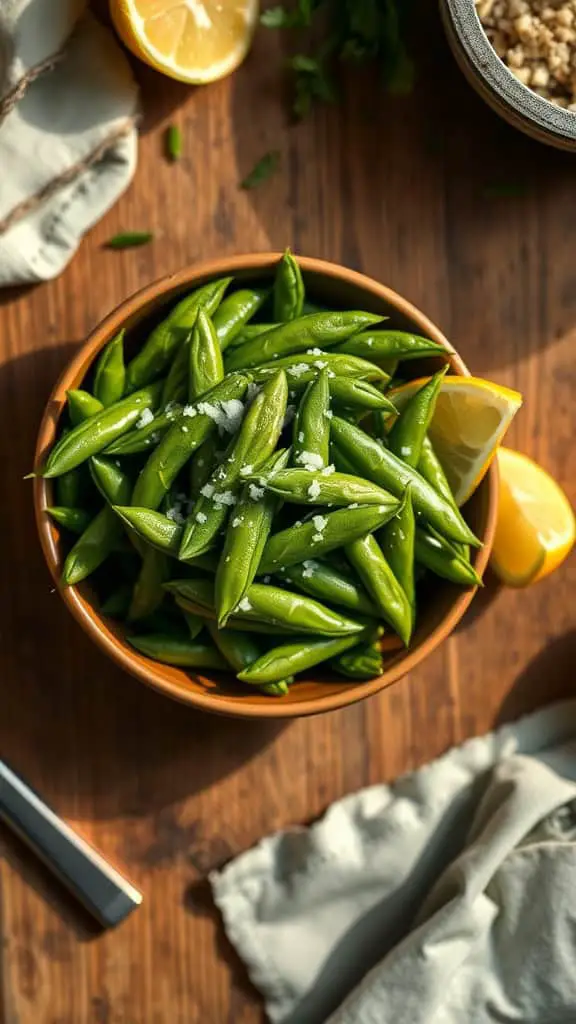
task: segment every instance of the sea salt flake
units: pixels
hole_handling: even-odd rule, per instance
[[[166,517],[170,520],[179,525],[181,525],[185,522],[185,518],[178,507],[174,506],[166,511]]]
[[[186,405],[182,410],[182,416],[193,418],[198,414],[198,410],[192,405]]]
[[[323,539],[323,534],[321,533],[317,533],[312,536],[312,542],[314,543],[321,542]]]
[[[231,524],[232,528],[237,528],[243,522],[243,518],[242,516],[238,516],[233,519]]]
[[[249,484],[248,489],[249,496],[251,500],[256,501],[260,500],[264,494],[264,487],[258,487],[253,484]]]
[[[154,415],[150,409],[144,409],[141,414],[135,425],[135,429],[142,429],[154,420]]]
[[[301,445],[304,441],[304,432],[302,431],[301,430],[298,434],[298,441]]]
[[[300,377],[304,373],[309,372],[309,365],[306,363],[296,363],[287,369],[287,373],[291,375],[296,377]]]
[[[198,524],[202,524],[207,521],[207,517],[204,513],[200,512],[198,512],[195,517],[196,522],[200,523]]]
[[[307,493],[310,498],[314,500],[318,497],[321,491],[320,485],[317,480],[313,480],[307,490]]]
[[[247,596],[245,596],[240,601],[237,606],[238,610],[246,612],[249,612],[253,607]]]
[[[215,488],[213,484],[207,483],[200,489],[200,494],[209,499],[214,494]]]
[[[317,347],[316,348],[308,349],[306,352],[307,355],[321,356],[324,354],[322,349],[321,349]]]
[[[329,410],[325,410],[324,414],[327,419],[332,419],[334,414],[332,410],[328,409]]]
[[[411,447],[409,446],[401,446],[400,453],[402,457],[408,457],[411,453]]]
[[[237,500],[233,492],[229,490],[214,494],[212,500],[217,507],[227,506],[231,506],[235,505]]]
[[[240,470],[240,476],[243,477],[249,476],[253,473],[253,469],[254,469],[253,465],[249,464],[244,466]]]
[[[359,507],[359,504],[356,502],[352,503],[347,507],[350,509],[355,509]]]
[[[317,360],[314,362],[314,366],[321,370],[327,367],[328,365],[329,364],[325,361],[321,360]]]
[[[321,455],[316,453],[304,450],[297,455],[296,462],[301,464],[309,471],[321,470],[324,466],[324,461]]]
[[[313,515],[312,520],[313,524],[318,533],[322,533],[326,526],[328,522],[327,518],[320,515]]]
[[[323,476],[328,476],[332,475],[335,471],[335,465],[331,464],[322,469],[321,474]]]

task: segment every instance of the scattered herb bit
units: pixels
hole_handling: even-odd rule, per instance
[[[169,159],[174,162],[180,159],[182,152],[182,133],[179,127],[175,125],[170,125],[167,130],[165,139],[166,145],[166,153]]]
[[[511,183],[492,183],[484,186],[483,191],[484,196],[491,198],[510,198],[523,196],[527,194],[529,186],[525,183]]]
[[[111,238],[105,243],[105,247],[119,250],[143,245],[149,243],[153,238],[153,232],[124,232],[116,235]]]
[[[332,102],[336,97],[335,77],[338,65],[344,63],[365,64],[374,63],[381,66],[385,88],[394,95],[408,94],[413,88],[415,75],[413,63],[406,49],[403,34],[411,3],[406,0],[294,0],[293,4],[272,7],[262,13],[260,22],[269,28],[301,30],[303,36],[312,39],[307,53],[298,53],[288,62],[294,76],[294,90],[293,113],[299,119],[307,115],[316,100]]]
[[[254,189],[262,184],[272,176],[278,170],[280,161],[280,153],[277,151],[270,151],[262,156],[250,172],[241,183],[241,188],[248,190]]]

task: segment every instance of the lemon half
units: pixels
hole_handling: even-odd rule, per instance
[[[445,472],[458,506],[463,505],[483,478],[514,416],[522,404],[522,396],[517,392],[483,379],[471,377],[447,376],[442,382],[433,418],[429,428],[429,436]],[[389,393],[400,413],[412,396],[429,378],[409,382]]]
[[[563,491],[547,472],[525,455],[502,447],[498,453],[500,476],[500,492],[497,527],[491,558],[491,567],[508,586],[525,586],[547,576],[563,562],[574,545],[576,526],[573,509]]]
[[[232,72],[246,56],[258,18],[259,0],[110,0],[110,11],[116,30],[127,47],[138,57],[159,71],[171,77],[188,83],[201,84],[216,80]]]

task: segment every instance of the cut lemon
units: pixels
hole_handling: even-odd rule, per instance
[[[257,20],[259,5],[257,0],[110,0],[111,16],[116,29],[126,46],[138,57],[159,71],[175,79],[195,84],[211,82],[232,72],[246,56]]]
[[[574,544],[576,527],[573,510],[565,494],[547,472],[526,456],[506,448],[501,448],[497,454],[500,473],[500,493],[496,533],[491,558],[491,566],[502,581],[511,586],[525,586],[547,576],[563,562]]]
[[[471,377],[450,376],[443,379],[429,431],[430,438],[444,470],[458,506],[463,505],[479,484],[487,470],[509,425],[522,403],[522,396],[517,392],[483,379]],[[389,393],[399,412],[416,391],[426,382],[427,378],[409,382]]]

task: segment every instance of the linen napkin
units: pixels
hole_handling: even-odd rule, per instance
[[[84,233],[101,217],[127,187],[137,166],[137,136],[136,132],[137,90],[128,62],[113,35],[89,13],[83,0],[0,0],[0,286],[53,278],[64,268],[76,250]]]
[[[576,1022],[576,700],[552,706],[487,735],[472,740],[396,783],[371,787],[335,803],[316,825],[271,836],[211,877],[215,901],[222,912],[227,933],[263,995],[270,1020],[284,1024],[492,1024],[559,1024]]]

